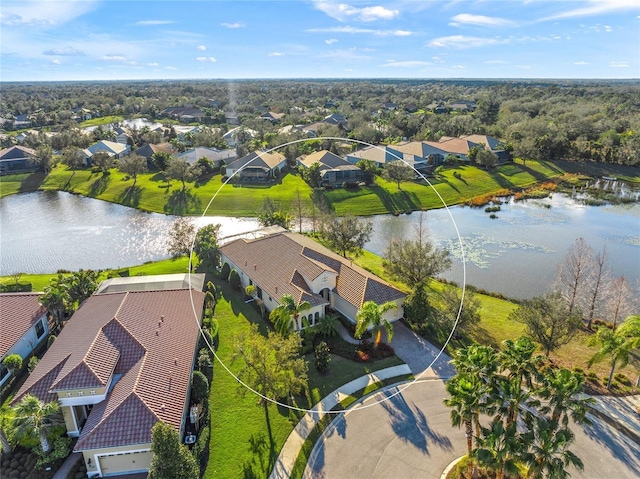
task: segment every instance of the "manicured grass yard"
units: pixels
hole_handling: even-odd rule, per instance
[[[50,174],[42,186],[44,190],[59,190],[68,191],[153,212],[180,215],[201,215],[212,198],[217,195],[207,211],[208,215],[249,217],[257,216],[265,197],[269,197],[286,208],[290,208],[299,190],[305,205],[310,205],[311,190],[297,174],[286,174],[279,183],[265,185],[241,185],[229,184],[220,189],[223,184],[221,175],[216,175],[204,184],[188,183],[184,191],[180,181],[174,181],[169,185],[161,173],[146,173],[138,176],[136,183],[113,168],[107,175],[84,169],[73,171],[69,170],[63,165],[59,165]]]
[[[258,398],[249,392],[242,396],[238,393],[241,388],[233,377],[216,361],[210,396],[211,422],[211,437],[209,462],[204,476],[208,478],[229,477],[267,477],[282,446],[302,414],[271,404],[266,408],[258,403]],[[238,372],[243,364],[238,360],[232,364],[234,336],[248,329],[251,322],[259,324],[262,331],[266,331],[267,327],[252,306],[244,303],[237,292],[233,291],[226,283],[222,283],[223,298],[216,307],[215,313],[219,327],[219,341],[218,356],[233,372]],[[341,385],[370,372],[401,363],[396,357],[369,364],[357,363],[335,356],[331,359],[329,376],[321,376],[317,373],[311,355],[306,358],[309,365],[309,391],[314,403]],[[303,408],[310,408],[309,404],[302,398],[297,404]]]
[[[107,125],[107,124],[120,122],[124,120],[124,116],[113,115],[111,116],[106,116],[97,118],[93,118],[89,120],[84,121],[78,125],[81,128],[89,127],[90,126]]]

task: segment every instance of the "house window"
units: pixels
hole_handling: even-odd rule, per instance
[[[91,390],[90,393],[91,395],[95,395],[96,394],[96,390]]]
[[[72,395],[72,393],[71,392],[67,392],[66,395],[66,397],[71,397]]]
[[[0,362],[0,381],[4,380],[4,379],[9,373],[8,369],[3,365]]]
[[[45,331],[44,324],[43,326],[43,321],[41,318],[36,324],[35,330],[36,332],[37,338],[39,339],[44,335]]]
[[[79,391],[78,394],[78,396],[83,396],[84,394],[84,392],[83,391]]]

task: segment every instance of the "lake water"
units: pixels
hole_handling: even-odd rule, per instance
[[[482,209],[455,207],[423,213],[426,226],[435,244],[450,251],[454,260],[452,269],[442,276],[461,285],[464,280],[462,261],[464,251],[467,283],[516,298],[529,298],[545,292],[554,278],[557,267],[576,238],[583,237],[592,248],[599,250],[606,246],[615,276],[625,275],[634,285],[640,278],[640,206],[636,204],[617,206],[586,206],[564,195],[556,194],[551,198],[503,204],[494,220]],[[58,270],[97,269],[123,267],[166,258],[167,235],[176,217],[143,212],[115,204],[62,192],[36,192],[6,197],[0,200],[0,276],[16,272],[35,273],[50,273]],[[395,217],[387,215],[374,217],[374,235],[365,248],[379,254],[384,252],[390,237],[402,235],[410,238],[421,213]],[[222,223],[222,237],[255,230],[260,226],[255,218],[208,217],[191,219],[198,226],[213,223]],[[461,237],[462,249],[454,225],[454,220]]]
[[[462,259],[464,254],[467,283],[489,291],[499,292],[509,297],[523,299],[545,293],[555,277],[556,270],[577,238],[582,237],[596,252],[606,247],[611,268],[616,276],[624,275],[633,285],[640,279],[640,208],[638,204],[594,206],[586,206],[576,199],[560,194],[554,194],[551,198],[504,203],[494,219],[481,208],[455,207],[422,213],[431,238],[438,247],[448,249],[454,260],[451,270],[441,276],[462,285],[465,279]],[[420,212],[396,217],[384,216],[374,217],[374,236],[366,248],[378,254],[383,254],[391,237],[411,237],[415,232],[415,225],[419,220]],[[454,222],[460,234],[459,241]]]
[[[32,273],[50,273],[59,270],[100,269],[130,266],[167,258],[167,237],[176,217],[152,213],[147,213],[120,205],[58,191],[45,191],[8,196],[0,200],[0,276],[17,272]],[[221,234],[225,236],[256,230],[259,226],[257,220],[222,217],[192,218],[197,227],[213,223],[222,223]]]

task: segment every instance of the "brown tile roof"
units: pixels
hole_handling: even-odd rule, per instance
[[[94,295],[87,299],[70,320],[17,394],[14,403],[29,392],[44,400],[53,400],[52,389],[92,387],[111,378],[110,391],[105,399],[93,407],[74,450],[146,443],[150,442],[150,429],[157,420],[162,420],[180,430],[183,415],[187,407],[186,400],[190,384],[191,370],[199,333],[198,324],[193,311],[202,311],[204,296],[203,292],[186,290],[136,291]]]
[[[0,159],[16,159],[28,157],[35,155],[37,153],[34,149],[27,147],[17,145],[0,150]]]
[[[468,154],[470,148],[477,146],[477,143],[467,140],[459,138],[455,138],[435,143],[431,143],[435,146],[441,149],[451,153],[464,154],[464,155]]]
[[[2,332],[0,335],[0,358],[4,356],[25,333],[45,314],[46,310],[38,301],[40,294],[30,293],[4,293],[0,295],[0,329]]]
[[[306,283],[318,278],[323,272],[337,273],[338,277],[335,292],[340,296],[359,309],[365,301],[372,300],[380,303],[405,297],[404,293],[370,273],[305,236],[293,233],[281,233],[253,240],[239,239],[221,246],[222,253],[241,269],[266,293],[277,301],[284,294],[291,294],[297,302],[311,296],[320,304],[327,303],[321,297],[312,293]]]

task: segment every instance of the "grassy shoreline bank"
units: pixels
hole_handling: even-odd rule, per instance
[[[454,166],[441,169],[435,177],[425,181],[403,183],[400,189],[392,182],[377,177],[375,185],[354,189],[312,190],[295,171],[288,173],[274,183],[259,185],[224,184],[220,175],[216,175],[201,183],[188,183],[183,190],[181,182],[167,182],[161,173],[150,172],[138,176],[136,182],[114,169],[106,173],[94,172],[89,169],[71,170],[60,164],[46,176],[39,173],[0,177],[0,198],[12,194],[42,190],[64,191],[131,207],[144,211],[165,214],[191,216],[206,214],[212,216],[256,217],[265,198],[269,197],[284,208],[293,210],[299,196],[305,211],[309,212],[314,207],[324,207],[340,215],[353,214],[359,216],[382,214],[400,214],[413,211],[434,209],[468,202],[476,198],[510,190],[519,191],[570,174],[585,174],[593,177],[612,176],[635,183],[640,183],[640,170],[612,165],[569,162],[517,161],[488,171],[474,166]]]

